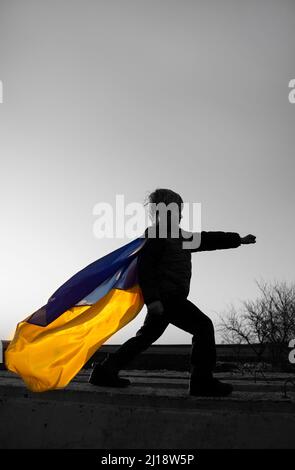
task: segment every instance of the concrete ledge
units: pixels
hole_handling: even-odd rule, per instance
[[[254,383],[251,377],[230,377],[235,387],[235,391],[231,397],[218,399],[192,397],[188,395],[188,374],[175,371],[122,371],[121,375],[129,377],[132,382],[130,387],[118,389],[107,387],[95,387],[87,383],[88,372],[82,371],[66,389],[36,394],[28,391],[21,380],[17,376],[4,370],[0,374],[0,448],[94,448],[98,449],[131,448],[185,448],[189,449],[216,448],[295,448],[295,391],[288,392],[289,398],[282,398],[282,385],[285,375],[278,377],[269,377],[269,384],[261,381]],[[229,381],[229,375],[224,375],[224,379]]]

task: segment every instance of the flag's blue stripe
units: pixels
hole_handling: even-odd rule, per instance
[[[131,288],[138,283],[138,277],[137,268],[138,256],[136,256],[129,264],[124,270],[118,279],[114,287],[118,288],[116,289],[121,289],[126,290]]]
[[[140,250],[146,241],[142,236],[88,265],[69,279],[51,296],[46,305],[46,325],[55,320],[61,314],[78,303],[96,290],[95,296],[98,299],[107,293],[109,289],[113,286],[111,279],[115,280],[114,275],[121,270],[122,280],[119,276],[118,283],[118,288],[129,288],[123,287],[135,281],[136,275],[135,265],[131,265],[131,261],[137,257]],[[38,320],[33,313],[29,320],[31,324]]]
[[[138,280],[137,275],[137,264],[138,258],[137,256],[131,261],[129,261],[128,267],[119,269],[116,273],[101,284],[88,295],[75,305],[77,306],[92,305],[99,301],[103,297],[113,288],[121,289],[126,290],[132,287],[137,284]],[[39,309],[31,316],[27,322],[33,324],[40,326],[46,326],[51,323],[54,319],[47,318],[46,311],[46,306]]]
[[[103,275],[107,272],[109,274],[113,273],[126,262],[126,259],[134,253],[134,251],[143,246],[146,240],[146,239],[140,237],[123,246],[88,265],[73,276],[55,291],[48,302],[52,302],[58,297],[68,292],[68,289],[79,286],[94,275],[98,282],[106,279],[109,275]],[[102,279],[99,279],[98,275],[102,275]]]
[[[129,289],[134,286],[138,282],[137,273],[137,257],[130,261],[126,268],[122,268],[115,273],[115,274],[100,285],[93,291],[83,299],[75,305],[91,305],[97,302],[104,296],[108,293],[110,289],[115,288],[125,290]]]
[[[97,287],[88,295],[76,304],[77,306],[82,305],[91,305],[95,303],[101,299],[103,297],[114,287],[117,281],[119,276],[122,274],[122,268],[121,268],[112,276],[106,280]]]

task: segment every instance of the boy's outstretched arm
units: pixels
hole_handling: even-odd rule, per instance
[[[207,231],[195,232],[190,235],[192,236],[187,239],[189,232],[182,232],[186,234],[185,238],[184,247],[190,250],[191,252],[208,251],[220,249],[226,249],[239,247],[241,244],[245,244],[256,243],[256,238],[254,235],[250,234],[242,238],[238,233],[234,232],[214,231]],[[189,241],[189,244],[186,246],[186,241]]]
[[[256,243],[256,236],[255,236],[251,234],[250,234],[246,236],[241,238],[241,244],[247,244]]]

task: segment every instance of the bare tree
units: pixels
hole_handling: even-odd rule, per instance
[[[277,365],[281,364],[288,355],[288,342],[295,337],[295,284],[289,285],[284,281],[269,283],[263,281],[259,283],[256,279],[256,283],[260,292],[258,298],[254,300],[243,301],[239,310],[232,306],[226,317],[222,319],[219,326],[219,330],[223,338],[227,343],[236,344],[248,344],[256,354],[260,361],[266,348],[270,351],[272,364]]]

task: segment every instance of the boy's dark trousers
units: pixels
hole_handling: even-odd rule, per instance
[[[213,370],[216,364],[216,352],[213,322],[201,310],[186,298],[175,296],[171,296],[167,299],[163,298],[161,300],[164,307],[164,314],[151,313],[147,312],[144,322],[141,328],[137,331],[135,336],[129,339],[112,354],[109,354],[103,363],[112,367],[118,371],[123,368],[130,361],[147,348],[161,336],[170,323],[193,335],[192,339],[191,362],[191,379],[204,380],[211,379]]]

